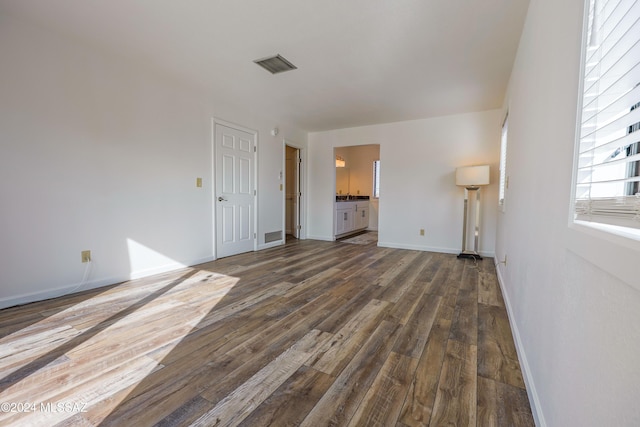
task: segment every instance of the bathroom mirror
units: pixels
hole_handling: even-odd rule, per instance
[[[336,194],[340,195],[344,195],[349,194],[349,189],[350,173],[348,167],[336,167]]]

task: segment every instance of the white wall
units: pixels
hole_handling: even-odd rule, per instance
[[[80,263],[80,250],[92,250],[93,259],[83,289],[210,260],[213,256],[212,197],[212,152],[211,121],[214,116],[258,131],[258,234],[260,247],[264,242],[264,233],[282,229],[283,203],[279,173],[284,170],[282,137],[306,146],[306,133],[271,118],[264,112],[251,111],[249,106],[238,108],[136,61],[87,45],[82,41],[6,16],[0,16],[0,57],[2,62],[0,84],[0,307],[59,295],[76,289],[85,274],[85,264]],[[277,124],[281,135],[276,139],[268,133]],[[195,188],[196,177],[203,177],[204,188]]]
[[[463,211],[463,189],[455,187],[455,168],[459,166],[486,164],[491,165],[491,185],[482,189],[483,203],[481,253],[490,256],[494,253],[500,134],[500,110],[490,111],[314,133],[309,134],[309,171],[311,179],[309,185],[309,238],[332,240],[335,187],[334,147],[374,144],[380,144],[381,175],[379,213],[379,246],[457,253],[461,250]],[[418,235],[421,228],[426,230],[425,236]]]
[[[575,138],[583,1],[532,0],[504,106],[509,108],[508,172],[510,185],[506,195],[506,212],[498,214],[497,258],[501,260],[507,255],[507,264],[498,268],[530,394],[539,425],[560,426],[640,426],[640,368],[638,362],[640,351],[640,278],[637,267],[640,251],[640,242],[616,238],[570,224],[568,220]]]

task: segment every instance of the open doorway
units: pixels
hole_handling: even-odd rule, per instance
[[[285,229],[287,239],[301,239],[301,176],[301,150],[298,148],[285,143]]]
[[[367,237],[377,241],[379,201],[380,193],[380,145],[376,144],[340,147],[334,147],[336,178],[334,228],[334,238],[341,241],[345,238],[357,234],[368,233]],[[357,241],[363,240],[362,236]]]

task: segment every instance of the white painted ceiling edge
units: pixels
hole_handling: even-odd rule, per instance
[[[529,0],[486,0],[482,1],[402,0],[398,1],[334,0],[319,2],[309,0],[231,1],[192,0],[188,2],[145,0],[57,0],[53,2],[38,0],[0,0],[0,13],[8,13],[81,39],[87,43],[157,67],[223,100],[232,100],[237,105],[252,105],[308,131],[318,131],[494,109],[501,107],[528,7]],[[252,62],[273,54],[280,54],[297,66],[298,70],[272,75]]]

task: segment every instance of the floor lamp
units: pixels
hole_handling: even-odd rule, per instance
[[[482,259],[479,253],[480,221],[480,186],[487,185],[490,183],[489,176],[490,169],[488,165],[476,166],[461,167],[456,169],[456,185],[465,187],[464,214],[462,252],[458,256],[458,258],[465,258]]]

